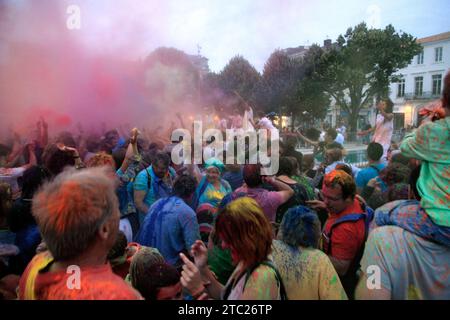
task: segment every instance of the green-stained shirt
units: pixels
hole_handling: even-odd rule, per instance
[[[442,226],[450,227],[450,116],[446,118],[420,126],[416,131],[405,136],[400,148],[402,153],[406,156],[417,159],[422,160],[421,172],[417,184],[418,192],[422,198],[421,204],[435,224]]]

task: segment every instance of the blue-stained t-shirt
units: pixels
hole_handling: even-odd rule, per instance
[[[154,175],[151,165],[145,169],[139,172],[136,177],[133,186],[133,190],[138,191],[146,191],[146,195],[144,199],[144,203],[149,207],[157,200],[161,198],[169,196],[172,192],[172,186],[174,178],[176,174],[174,169],[171,166],[167,175],[162,179]],[[153,179],[149,190],[149,175]],[[153,189],[157,185],[157,190]]]
[[[192,246],[196,240],[200,239],[199,227],[195,213],[182,199],[175,196],[159,199],[150,207],[136,240],[141,245],[153,247],[158,249],[168,263],[175,266],[179,266],[183,263],[179,257],[179,252],[189,252]]]

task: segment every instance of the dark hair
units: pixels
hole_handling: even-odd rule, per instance
[[[339,143],[334,141],[335,142],[330,143],[326,145],[325,144],[325,149],[342,149],[340,150],[344,149],[342,145],[342,144]]]
[[[178,176],[174,182],[173,191],[175,195],[181,198],[185,199],[190,197],[195,191],[197,187],[197,182],[195,178],[190,175],[184,175]]]
[[[353,177],[353,173],[352,169],[349,165],[342,163],[340,163],[336,165],[335,170],[341,170],[345,172],[349,175]]]
[[[309,169],[313,167],[314,165],[314,155],[312,154],[307,154],[303,156],[301,168],[302,170],[307,169]]]
[[[293,164],[290,158],[288,157],[281,157],[279,163],[279,169],[277,175],[285,175],[289,177],[293,176],[295,173],[295,169]]]
[[[380,144],[376,142],[370,142],[367,148],[367,155],[370,160],[375,161],[379,161],[381,158],[383,154],[383,146]]]
[[[450,72],[448,72],[445,77],[444,80],[444,87],[442,95],[442,106],[445,108],[449,108],[450,110]]]
[[[312,140],[317,141],[319,139],[321,132],[318,130],[314,128],[311,128],[307,130],[306,129],[305,136],[308,138]]]
[[[120,168],[122,165],[125,158],[126,153],[126,149],[125,148],[121,148],[114,151],[113,150],[112,156],[114,160],[116,166],[116,170]]]
[[[409,166],[410,158],[406,157],[403,153],[399,152],[401,153],[397,153],[393,155],[392,155],[391,159],[391,163],[398,163],[407,166]]]
[[[50,172],[42,166],[32,166],[24,172],[22,178],[21,177],[22,183],[22,193],[21,197],[24,199],[32,199],[35,193],[43,183],[47,181],[51,176]]]
[[[49,144],[44,150],[42,157],[43,165],[54,177],[63,171],[65,167],[70,166],[75,166],[75,161],[71,154],[60,150],[56,144]]]
[[[262,178],[260,170],[261,170],[261,165],[257,164],[248,164],[244,166],[243,173],[243,178],[248,187],[253,188],[258,186],[262,184]]]
[[[337,135],[337,131],[335,129],[331,128],[327,130],[326,133],[326,134],[334,140],[335,138],[336,140]]]
[[[409,177],[411,172],[410,168],[406,166],[399,163],[391,163],[385,168],[380,172],[380,178],[389,186],[398,183],[404,182],[408,182]]]
[[[421,197],[418,191],[417,186],[417,182],[419,178],[421,169],[421,165],[419,165],[412,170],[409,177],[409,184],[412,191],[416,199],[420,201],[421,199]]]
[[[388,113],[392,113],[393,111],[394,104],[390,98],[386,98],[378,97],[376,101],[377,103],[377,104],[381,102],[385,102],[386,106],[385,112]]]
[[[389,186],[388,189],[387,194],[388,198],[388,202],[390,202],[398,200],[408,200],[408,196],[409,186],[407,183],[396,183],[396,184]]]
[[[6,156],[11,152],[11,148],[3,144],[0,144],[0,156]]]
[[[155,155],[153,163],[156,164],[161,164],[166,167],[169,167],[171,159],[167,153],[159,151],[156,155]]]
[[[141,294],[145,300],[156,300],[159,289],[163,287],[171,286],[175,285],[180,282],[180,275],[176,268],[166,263],[156,263],[145,269],[143,274],[135,282],[135,287]]]
[[[393,111],[394,105],[393,101],[389,98],[388,98],[383,101],[386,103],[386,107],[385,112],[388,113],[392,113]]]
[[[108,260],[112,260],[115,259],[124,255],[126,250],[127,244],[128,244],[126,236],[120,229],[117,234],[116,240],[113,246],[108,253],[107,258]]]
[[[66,131],[63,131],[62,133],[61,131],[57,137],[57,142],[60,142],[67,146],[74,148],[76,148],[76,144],[75,140],[70,132]]]
[[[92,136],[88,138],[87,137],[86,144],[86,148],[89,152],[93,153],[97,153],[100,149],[100,144],[98,140],[98,138]]]

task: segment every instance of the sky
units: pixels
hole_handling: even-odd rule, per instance
[[[52,119],[50,125],[58,131],[74,125],[79,121],[96,126],[99,120],[112,124],[126,121],[147,124],[156,117],[159,123],[171,121],[167,108],[195,114],[199,105],[187,106],[185,100],[173,92],[184,92],[177,87],[167,85],[165,90],[155,92],[142,87],[135,61],[142,60],[158,47],[174,47],[189,54],[200,54],[208,58],[210,71],[220,72],[232,57],[242,54],[260,73],[273,50],[303,45],[322,44],[326,37],[335,40],[349,28],[365,20],[370,27],[381,28],[389,24],[418,38],[449,31],[450,0],[395,0],[328,0],[111,0],[0,0],[0,139],[9,126],[14,130],[24,132],[41,116]],[[171,73],[161,75],[165,84],[173,84]]]
[[[450,0],[395,0],[258,0],[76,0],[39,0],[43,8],[50,10],[58,9],[62,23],[69,16],[65,10],[70,5],[77,5],[80,9],[81,28],[73,31],[83,44],[93,50],[107,52],[120,50],[124,56],[132,58],[142,58],[159,46],[175,47],[191,54],[196,54],[200,48],[201,54],[209,59],[209,66],[212,71],[219,72],[234,55],[241,54],[261,72],[265,62],[275,49],[322,43],[325,38],[335,39],[350,27],[364,21],[370,26],[380,28],[392,23],[397,30],[402,30],[419,38],[444,32],[450,31],[450,23],[448,19],[450,12]],[[12,4],[18,12],[29,9],[32,2],[36,4],[38,0],[0,0]]]

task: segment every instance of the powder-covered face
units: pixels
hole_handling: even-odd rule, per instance
[[[333,187],[328,187],[325,185],[323,185],[321,196],[323,201],[326,205],[331,214],[338,214],[344,210],[350,204],[348,199],[344,199],[342,195],[342,189],[340,185],[336,185]]]
[[[209,183],[213,183],[217,182],[220,178],[220,173],[218,168],[214,167],[208,167],[210,168],[206,169],[206,177]]]

